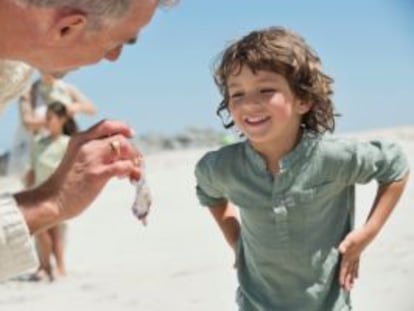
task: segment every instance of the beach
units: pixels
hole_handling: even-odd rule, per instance
[[[27,311],[140,310],[151,311],[166,310],[223,311],[237,310],[234,297],[237,284],[233,266],[234,258],[208,211],[199,205],[195,195],[195,181],[193,172],[196,161],[208,150],[204,148],[161,152],[146,157],[147,178],[153,194],[153,208],[146,228],[133,217],[131,206],[134,196],[134,187],[126,180],[114,180],[109,183],[90,208],[81,216],[68,222],[66,255],[68,275],[54,282],[30,282],[20,278],[0,283],[0,310],[15,311]],[[361,260],[360,275],[352,294],[354,310],[361,311],[414,311],[414,305],[414,225],[414,184],[411,176],[404,195],[382,232],[364,253]],[[363,139],[378,136],[396,140],[402,145],[410,161],[410,165],[414,168],[414,127],[353,134]],[[370,208],[375,192],[375,183],[357,187],[357,202],[356,225],[362,224]],[[20,188],[17,181],[4,178],[0,182],[2,189],[14,190]]]

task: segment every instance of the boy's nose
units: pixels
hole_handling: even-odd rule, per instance
[[[246,94],[244,104],[247,105],[257,105],[261,103],[260,96],[255,91],[254,93]]]

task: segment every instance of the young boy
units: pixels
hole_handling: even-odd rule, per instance
[[[382,228],[402,193],[408,176],[408,167],[406,159],[397,145],[384,141],[357,142],[323,135],[326,131],[334,131],[334,117],[331,85],[333,80],[323,73],[319,58],[299,35],[285,29],[276,27],[253,32],[232,44],[225,50],[216,69],[215,81],[223,97],[217,113],[228,112],[230,119],[225,128],[236,126],[247,140],[206,154],[196,166],[197,194],[202,205],[208,206],[230,246],[235,250],[239,283],[237,299],[240,310],[284,310],[305,311],[351,310],[349,292],[357,275],[360,255]],[[378,180],[378,192],[368,219],[363,227],[353,230],[356,183],[366,183],[372,180]],[[234,206],[239,207],[240,223]]]

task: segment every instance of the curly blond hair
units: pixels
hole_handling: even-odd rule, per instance
[[[254,72],[262,70],[274,72],[284,76],[294,94],[302,100],[311,103],[311,110],[302,117],[302,126],[306,129],[315,133],[333,132],[335,127],[335,116],[333,104],[331,97],[333,93],[331,85],[334,79],[322,72],[321,61],[315,52],[310,48],[302,37],[291,31],[281,27],[273,27],[265,29],[254,31],[228,46],[221,54],[214,71],[214,79],[223,98],[216,112],[222,119],[225,129],[234,126],[233,119],[226,122],[223,118],[222,112],[230,113],[228,109],[229,95],[227,85],[229,76],[239,72],[243,66],[247,66]]]

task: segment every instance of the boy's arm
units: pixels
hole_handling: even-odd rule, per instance
[[[372,233],[373,237],[375,237],[381,229],[387,220],[400,198],[406,185],[408,178],[409,174],[407,173],[401,180],[393,182],[388,184],[384,184],[379,186],[375,200],[368,217],[365,226],[368,232]]]
[[[235,207],[231,203],[227,201],[223,201],[223,202],[216,205],[209,208],[210,211],[221,230],[227,242],[234,251],[238,240],[239,239],[240,229],[239,221],[237,217],[237,212]]]
[[[352,287],[353,281],[358,275],[358,264],[360,255],[365,248],[375,237],[379,232],[389,217],[402,194],[408,179],[408,172],[402,179],[388,184],[384,184],[379,186],[376,197],[366,222],[364,226],[349,233],[341,243],[339,246],[339,250],[342,255],[342,258],[340,272],[340,283],[346,290],[350,290]]]

